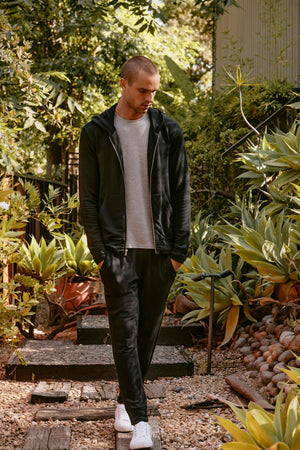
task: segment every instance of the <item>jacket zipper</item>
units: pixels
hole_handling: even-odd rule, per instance
[[[152,230],[153,234],[154,246],[155,253],[157,253],[156,243],[154,225],[153,219],[152,200],[152,195],[151,197],[152,189],[152,175],[154,162],[155,154],[157,149],[159,137],[159,135],[158,135],[155,146],[153,154],[152,162],[149,176],[150,178],[149,182],[150,198],[150,202],[151,218]]]
[[[124,255],[127,256],[128,250],[126,247],[127,235],[127,226],[126,207],[126,192],[125,175],[123,167],[121,162],[120,157],[113,141],[109,135],[109,139],[114,150],[118,159],[120,165],[123,178],[124,189],[124,193],[125,213],[125,232],[124,251]]]

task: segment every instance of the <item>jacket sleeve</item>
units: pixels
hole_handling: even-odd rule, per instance
[[[191,227],[191,222],[190,217],[191,213],[190,206],[190,186],[188,165],[186,152],[183,135],[180,126],[176,123],[170,127],[170,140],[171,146],[169,164],[169,172],[171,199],[173,211],[173,241],[172,245],[171,258],[179,262],[183,263],[187,256],[190,241]]]
[[[105,259],[105,248],[102,240],[100,223],[99,222],[99,212],[98,210],[100,178],[98,163],[95,151],[95,146],[93,145],[85,127],[84,127],[81,132],[79,148],[79,193],[81,214],[83,223],[87,237],[89,249],[94,259],[97,264]]]

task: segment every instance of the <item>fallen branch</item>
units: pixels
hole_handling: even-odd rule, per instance
[[[232,375],[225,377],[225,380],[232,388],[246,399],[250,401],[252,401],[256,403],[260,406],[267,410],[273,410],[276,408],[268,402],[254,389],[233,375]]]

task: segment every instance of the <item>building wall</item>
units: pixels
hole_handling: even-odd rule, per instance
[[[254,80],[267,79],[285,79],[299,87],[300,77],[300,0],[237,0],[240,8],[231,6],[225,14],[217,22],[216,77],[216,84],[218,89],[225,85],[223,67],[231,71],[235,71],[235,65],[240,64],[244,73]]]

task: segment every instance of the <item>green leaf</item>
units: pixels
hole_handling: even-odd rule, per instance
[[[221,416],[216,416],[217,419],[223,427],[224,428],[231,434],[232,438],[240,444],[241,443],[245,443],[255,445],[255,442],[251,436],[245,431],[240,429],[238,426],[226,419]]]
[[[46,133],[46,130],[44,126],[41,122],[35,120],[34,123],[34,124],[36,128],[44,133]]]
[[[232,306],[228,313],[226,322],[225,335],[223,340],[221,344],[219,345],[221,346],[225,345],[232,337],[236,329],[237,324],[238,322],[240,307],[238,306]]]

